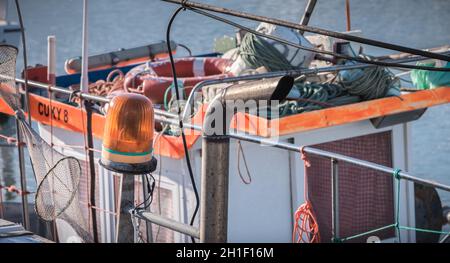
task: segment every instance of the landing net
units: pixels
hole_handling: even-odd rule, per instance
[[[38,216],[45,221],[63,221],[71,227],[77,236],[73,241],[92,242],[87,225],[84,219],[79,205],[78,192],[82,171],[80,163],[76,158],[64,155],[55,150],[36,133],[25,120],[25,113],[21,110],[19,89],[15,86],[15,79],[16,59],[18,51],[15,47],[7,45],[0,45],[0,95],[7,104],[14,110],[19,123],[19,129],[29,152],[31,161],[37,184],[37,188],[35,198],[35,209]]]

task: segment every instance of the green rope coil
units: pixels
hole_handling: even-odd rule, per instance
[[[286,101],[280,105],[280,116],[283,116],[327,108],[359,101],[359,98],[354,96],[349,95],[347,91],[339,84],[323,83],[296,83],[292,89],[291,94],[295,94],[295,98]]]
[[[374,66],[362,69],[358,69],[343,71],[339,74],[339,83],[352,95],[360,96],[364,100],[371,100],[385,97],[392,93],[393,95],[400,94],[400,79],[384,67]],[[367,56],[361,56],[367,59],[371,58]]]
[[[248,32],[243,38],[239,47],[239,54],[241,58],[246,64],[249,67],[255,69],[263,66],[269,71],[275,71],[290,70],[294,68],[289,62],[277,49],[262,38]]]
[[[385,68],[375,66],[362,69],[358,69],[342,71],[338,74],[338,83],[309,83],[297,80],[292,90],[298,95],[295,99],[291,99],[280,105],[280,109],[279,113],[281,117],[288,115],[323,109],[323,108],[343,105],[358,102],[362,100],[368,100],[380,98],[390,95],[396,95],[400,94],[400,80],[391,72]],[[254,69],[261,67],[265,68],[269,71],[278,71],[295,69],[283,55],[277,49],[262,38],[251,33],[247,33],[242,40],[238,50],[241,58],[249,68]],[[371,59],[367,56],[364,56],[365,59]]]

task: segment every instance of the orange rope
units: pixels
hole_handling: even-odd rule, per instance
[[[17,146],[20,144],[18,143],[16,138],[12,137],[10,137],[0,134],[0,138],[1,138],[7,141],[8,144],[13,144]],[[21,142],[20,145],[22,145],[22,146],[26,144],[23,142]]]
[[[98,207],[92,205],[92,204],[85,202],[81,200],[79,200],[79,203],[83,205],[85,205],[90,209],[95,209],[95,210],[109,214],[110,214],[117,217],[119,214],[119,213],[108,210]]]
[[[8,186],[4,186],[0,184],[0,190],[3,189],[4,189],[9,192],[11,193],[15,193],[19,195],[24,196],[32,193],[33,192],[26,191],[22,191],[24,190],[19,189],[14,185]]]
[[[295,223],[293,233],[293,243],[319,243],[320,241],[319,227],[316,218],[314,214],[312,205],[308,198],[307,192],[308,190],[307,172],[307,168],[311,166],[310,162],[307,158],[302,146],[301,151],[301,158],[304,162],[304,197],[305,203],[300,206],[295,213]]]
[[[82,145],[77,145],[61,144],[52,144],[56,147],[67,148],[78,149],[76,148],[81,149],[85,149],[87,151],[91,151],[99,153],[101,153],[101,150],[96,149],[87,147]]]

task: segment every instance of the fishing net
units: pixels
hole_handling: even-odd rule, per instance
[[[7,45],[0,45],[0,95],[7,104],[15,111],[20,108],[20,104],[19,95],[15,86],[15,81],[16,59],[18,51],[15,47]]]
[[[32,165],[38,187],[37,188],[35,198],[35,209],[38,216],[45,221],[62,220],[70,227],[72,232],[77,236],[75,241],[88,242],[92,241],[91,236],[87,230],[87,225],[83,217],[79,206],[78,191],[82,170],[79,162],[76,158],[63,155],[55,150],[38,135],[25,120],[25,115],[21,109],[18,89],[15,88],[15,76],[17,49],[11,46],[4,45],[0,45],[0,95],[7,104],[14,110],[19,121],[19,129],[29,152]]]

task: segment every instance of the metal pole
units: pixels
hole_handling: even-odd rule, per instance
[[[446,235],[438,242],[441,243],[445,243],[450,240],[450,233]]]
[[[348,0],[346,0],[346,27],[347,31],[351,31],[351,26],[350,9],[350,1]]]
[[[47,79],[49,84],[54,85],[56,84],[56,37],[54,36],[48,36],[48,59],[47,57],[48,63],[47,61],[48,68]],[[56,99],[53,93],[51,93],[52,99]]]
[[[25,164],[24,151],[22,143],[22,136],[20,130],[20,120],[16,118],[16,128],[17,144],[19,164],[19,169],[21,189],[24,191],[27,191],[26,172],[25,168]],[[23,223],[24,227],[26,230],[30,230],[29,208],[28,207],[28,198],[26,194],[22,194],[24,195],[21,195],[22,203],[22,211]]]
[[[229,165],[229,144],[230,140],[228,136],[219,137],[208,136],[203,138],[202,145],[202,165],[201,196],[200,229],[200,242],[205,243],[227,243],[228,204],[228,187]]]
[[[205,118],[203,123],[202,158],[201,197],[200,230],[200,241],[210,243],[222,243],[227,242],[228,204],[229,168],[229,149],[230,145],[229,126],[235,109],[227,107],[227,101],[247,101],[252,99],[257,100],[283,100],[294,84],[294,78],[287,76],[233,85],[227,88],[225,92],[218,94],[209,104],[205,114]],[[221,109],[221,119],[216,119],[217,115]]]
[[[311,15],[315,7],[317,0],[309,0],[305,8],[305,10],[302,17],[300,21],[300,25],[308,25]],[[303,34],[303,31],[301,31],[299,32]]]
[[[196,228],[187,224],[184,224],[179,222],[172,219],[166,218],[159,215],[144,211],[140,210],[139,210],[133,215],[136,217],[144,220],[147,222],[152,222],[163,227],[176,231],[180,233],[188,235],[195,238],[200,238],[199,230]]]
[[[337,32],[314,27],[302,25],[278,19],[270,18],[234,10],[214,6],[190,1],[178,0],[161,0],[163,1],[182,5],[189,8],[201,9],[214,12],[252,20],[291,28],[299,30],[337,38],[378,47],[399,51],[422,56],[446,61],[450,61],[450,56],[442,55],[417,49],[398,45],[361,37]]]
[[[89,80],[88,79],[88,0],[83,0],[83,17],[82,38],[82,60],[81,81],[81,89],[80,87],[81,92],[88,93]]]
[[[332,242],[336,242],[338,240],[340,235],[339,230],[339,186],[338,165],[338,160],[332,158],[331,161],[331,168],[332,174],[331,172],[332,178],[331,177],[332,189],[332,238]]]
[[[134,207],[134,185],[135,187],[134,175],[130,174],[123,174],[121,182],[120,203],[120,212],[117,224],[116,243],[134,243],[134,231],[133,224],[130,212]]]

